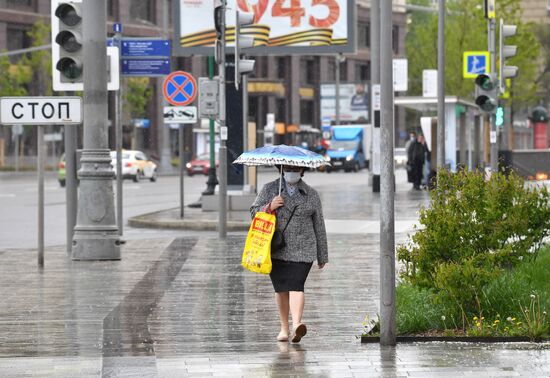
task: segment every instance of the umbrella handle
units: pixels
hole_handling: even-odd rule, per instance
[[[280,167],[280,173],[279,190],[279,196],[281,195],[282,185],[283,168],[282,164]]]

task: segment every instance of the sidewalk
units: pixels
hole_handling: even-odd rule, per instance
[[[303,320],[308,326],[308,334],[299,345],[276,342],[275,338],[279,328],[272,287],[268,277],[243,271],[240,262],[245,232],[231,233],[225,241],[197,232],[195,236],[129,241],[123,246],[122,261],[94,262],[74,262],[68,259],[64,247],[46,249],[44,271],[36,268],[36,251],[10,250],[0,254],[0,286],[2,290],[2,305],[0,309],[0,377],[198,377],[214,376],[281,377],[504,377],[513,376],[550,377],[550,345],[522,344],[419,343],[401,344],[394,348],[360,344],[361,323],[367,313],[373,318],[378,311],[379,295],[379,230],[376,226],[379,197],[367,192],[361,185],[338,188],[333,185],[319,185],[329,232],[329,264],[322,272],[314,267],[306,284],[306,306]],[[426,193],[397,188],[396,220],[405,222],[414,221],[418,205],[426,202]],[[406,234],[398,233],[397,240],[404,240]]]

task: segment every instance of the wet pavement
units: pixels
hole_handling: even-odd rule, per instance
[[[303,320],[308,326],[308,334],[299,345],[277,342],[278,322],[272,287],[268,277],[245,271],[239,266],[245,233],[231,233],[225,242],[210,234],[170,238],[131,240],[123,247],[123,260],[107,262],[74,262],[68,259],[63,246],[46,249],[46,264],[43,270],[36,268],[36,251],[8,250],[0,254],[0,283],[2,298],[0,309],[0,377],[185,377],[189,376],[314,377],[452,377],[550,376],[550,346],[526,343],[500,345],[457,343],[429,343],[401,344],[394,348],[382,348],[378,345],[359,343],[364,315],[375,316],[378,306],[379,237],[375,229],[378,201],[375,195],[360,193],[365,188],[349,185],[344,199],[332,186],[320,187],[327,220],[347,225],[347,233],[340,233],[334,224],[329,235],[330,264],[323,271],[313,269],[306,284],[306,306]],[[426,193],[398,189],[398,203],[405,202],[396,217],[406,222],[414,218],[419,204],[426,201]],[[347,197],[365,195],[362,203],[345,212],[340,205]],[[359,227],[361,222],[372,225],[367,233]],[[400,233],[397,240],[404,240],[406,234]]]

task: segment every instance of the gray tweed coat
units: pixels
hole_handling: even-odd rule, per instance
[[[299,262],[312,262],[316,260],[319,264],[328,262],[328,250],[325,226],[319,194],[302,180],[297,183],[298,191],[292,197],[287,193],[284,181],[282,187],[282,195],[285,205],[276,211],[277,215],[276,228],[281,231],[287,223],[293,208],[297,206],[293,216],[288,225],[284,234],[285,242],[285,247],[276,252],[272,252],[272,258],[288,261]],[[278,195],[279,179],[265,185],[256,198],[250,209],[252,219],[258,211],[266,211],[273,198]]]

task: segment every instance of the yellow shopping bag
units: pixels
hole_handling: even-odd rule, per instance
[[[242,266],[247,269],[253,272],[265,274],[269,274],[272,268],[271,257],[271,241],[275,230],[276,216],[265,212],[257,212],[252,222],[248,233],[242,258]]]

